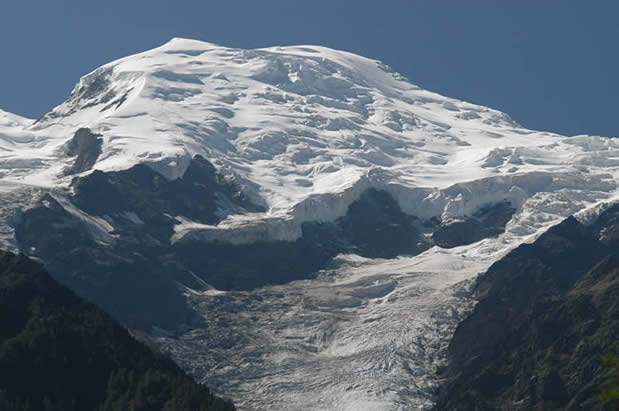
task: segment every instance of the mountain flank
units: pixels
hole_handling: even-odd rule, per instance
[[[619,335],[619,288],[618,227],[619,206],[614,206],[602,214],[594,225],[585,226],[572,217],[553,227],[532,244],[522,245],[494,264],[476,283],[475,292],[479,301],[472,314],[458,325],[449,348],[449,365],[442,375],[445,379],[435,410],[616,410],[619,404],[603,403],[598,397],[604,385],[604,374],[601,356],[611,351]]]
[[[217,397],[207,388],[194,382],[170,359],[153,351],[136,340],[107,314],[93,305],[85,302],[68,289],[58,284],[36,263],[24,256],[0,251],[0,365],[0,409],[7,411],[36,410],[182,410],[231,411],[235,409],[232,404]]]

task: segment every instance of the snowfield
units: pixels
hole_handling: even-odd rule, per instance
[[[0,246],[15,248],[11,220],[39,194],[50,191],[62,199],[75,175],[65,175],[76,158],[67,154],[66,145],[80,127],[101,135],[102,150],[91,170],[123,170],[143,162],[170,180],[182,176],[192,157],[201,154],[238,185],[253,202],[265,206],[266,212],[230,216],[218,225],[207,226],[179,215],[171,243],[187,237],[238,244],[274,240],[293,241],[300,236],[302,222],[331,221],[345,214],[348,206],[370,187],[390,192],[405,213],[425,219],[438,217],[447,222],[471,215],[482,207],[508,200],[517,209],[502,236],[447,250],[435,247],[417,256],[380,261],[342,254],[315,279],[243,292],[186,292],[190,304],[204,314],[205,328],[180,331],[173,337],[163,333],[151,336],[153,342],[171,353],[188,370],[234,400],[240,409],[321,409],[344,410],[423,409],[431,406],[436,371],[455,325],[472,306],[465,291],[472,279],[512,248],[531,240],[572,213],[589,220],[605,203],[618,198],[619,140],[587,135],[568,137],[525,129],[499,111],[435,94],[417,87],[380,62],[345,52],[314,46],[279,47],[251,50],[232,49],[198,41],[176,38],[160,47],[107,64],[81,78],[68,99],[36,122],[0,110]],[[102,222],[62,200],[64,209],[92,224],[92,236],[113,236]]]

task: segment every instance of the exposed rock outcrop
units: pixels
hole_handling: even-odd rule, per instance
[[[443,375],[446,379],[435,410],[535,410],[550,409],[573,410],[613,410],[614,404],[602,404],[597,397],[602,387],[603,376],[600,356],[610,351],[619,334],[619,262],[616,242],[618,206],[604,212],[593,226],[587,227],[570,217],[541,236],[535,243],[522,245],[492,266],[477,282],[475,289],[479,302],[470,316],[458,325],[449,349],[449,365]]]

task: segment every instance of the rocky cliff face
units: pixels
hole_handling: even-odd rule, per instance
[[[493,265],[476,283],[475,292],[479,301],[471,315],[459,324],[449,347],[449,365],[444,372],[445,381],[435,410],[556,409],[572,410],[615,409],[613,404],[603,405],[597,397],[602,387],[601,355],[609,352],[619,336],[619,264],[617,242],[617,218],[619,206],[614,206],[602,214],[594,225],[586,227],[571,217],[551,229],[532,244],[521,246]]]

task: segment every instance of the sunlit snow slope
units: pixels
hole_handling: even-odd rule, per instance
[[[170,180],[182,176],[195,154],[206,158],[266,212],[228,215],[219,225],[205,225],[180,215],[170,242],[191,238],[235,244],[277,240],[293,241],[301,235],[301,223],[332,221],[345,214],[350,204],[371,187],[389,192],[404,212],[428,221],[435,216],[444,224],[472,215],[482,207],[507,201],[517,210],[500,236],[449,250],[434,247],[418,256],[387,260],[341,256],[318,278],[245,292],[186,292],[191,305],[204,314],[208,328],[189,330],[174,337],[159,336],[153,341],[168,349],[188,368],[247,409],[408,409],[432,404],[433,373],[455,324],[470,304],[459,289],[512,247],[532,239],[564,217],[616,197],[619,168],[619,141],[588,135],[569,137],[524,129],[499,111],[449,98],[418,88],[381,62],[318,46],[279,47],[251,50],[232,49],[192,40],[174,39],[159,48],[112,62],[81,78],[68,99],[36,122],[0,111],[1,240],[3,246],[13,246],[11,225],[17,208],[26,207],[36,194],[51,190],[59,198],[70,192],[71,179],[98,170],[115,172],[143,162]],[[102,145],[87,167],[75,168],[76,156],[66,145],[81,128],[88,128]],[[64,199],[60,204],[105,235],[108,225],[81,212]]]
[[[14,124],[12,132],[2,132],[2,153],[0,167],[4,180],[44,186],[66,185],[72,176],[58,177],[74,158],[68,157],[62,147],[78,128],[86,126],[103,137],[103,151],[93,168],[108,171],[128,168],[137,162],[147,163],[169,178],[181,176],[192,155],[200,154],[244,183],[247,193],[268,207],[266,217],[282,226],[269,234],[275,238],[292,239],[298,235],[298,225],[278,221],[292,217],[297,221],[330,220],[344,213],[351,201],[368,186],[387,188],[399,202],[404,211],[420,217],[456,217],[474,211],[479,205],[507,198],[519,206],[536,192],[574,188],[607,193],[616,190],[612,170],[618,166],[617,145],[613,140],[584,136],[570,138],[525,130],[498,111],[440,96],[416,87],[381,63],[345,52],[312,46],[248,50],[230,49],[192,40],[174,39],[159,48],[112,62],[81,78],[68,100],[34,123],[2,115],[2,123]],[[178,225],[179,237],[191,225]],[[221,228],[241,223],[231,218]],[[581,198],[577,201],[594,201],[598,198]]]

